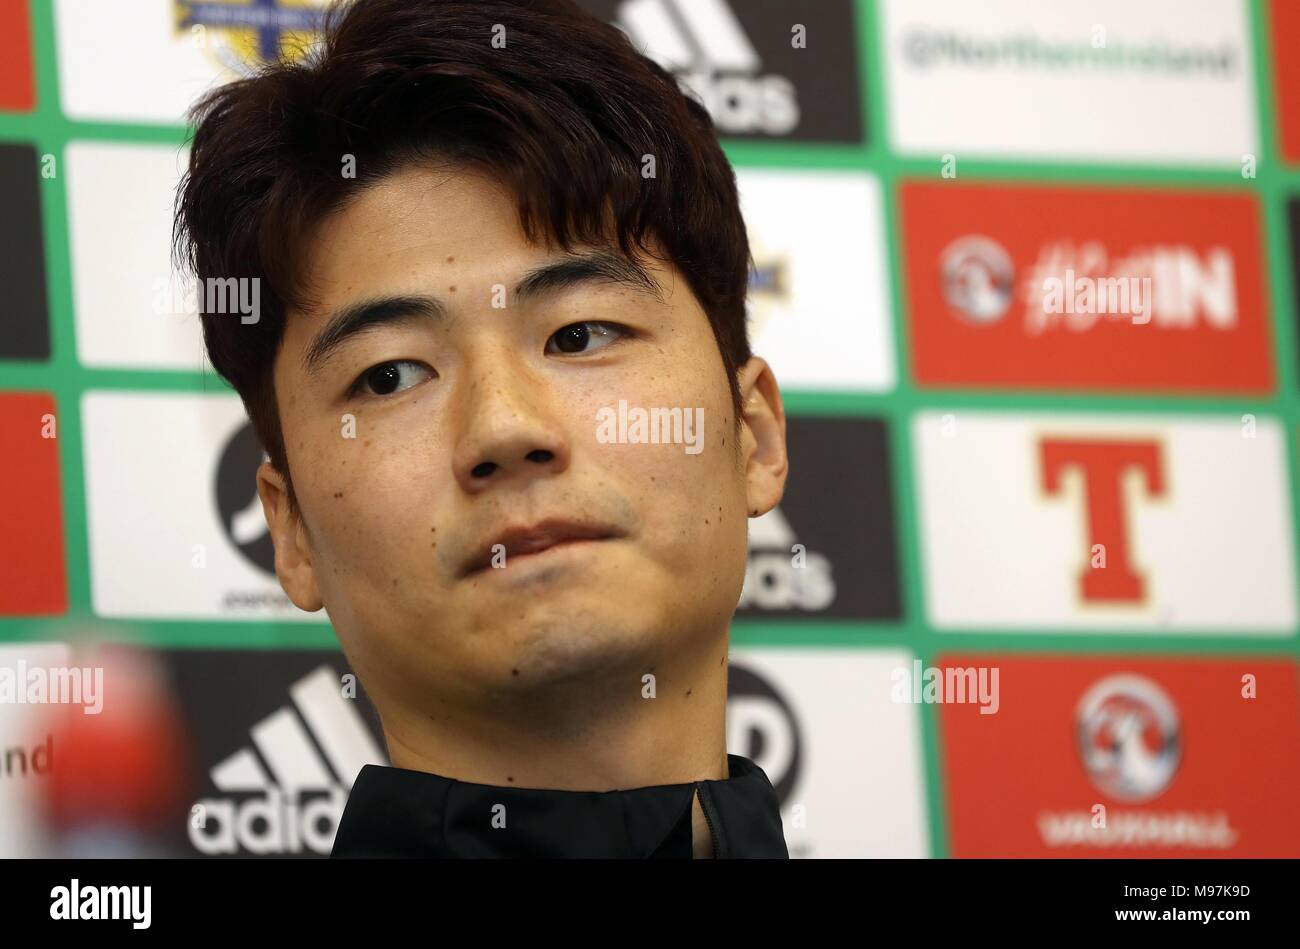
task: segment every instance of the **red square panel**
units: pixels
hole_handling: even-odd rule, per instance
[[[31,34],[27,0],[0,0],[0,110],[31,111],[35,108],[35,94]]]
[[[950,687],[940,712],[954,857],[986,857],[1177,857],[1300,858],[1300,816],[1295,805],[1300,776],[1300,701],[1296,662],[1285,658],[962,655],[938,656],[936,682],[975,682],[970,670],[982,674],[994,700],[981,705]]]
[[[56,433],[54,399],[46,393],[0,393],[0,484],[0,588],[0,615],[49,615],[66,613],[67,597],[57,437],[45,437]]]
[[[1296,44],[1300,39],[1300,4],[1292,0],[1273,0],[1270,11],[1279,147],[1287,163],[1300,163],[1300,74],[1300,59],[1295,54]]]

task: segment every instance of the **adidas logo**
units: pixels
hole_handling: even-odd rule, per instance
[[[727,0],[626,0],[619,7],[614,21],[643,53],[677,76],[678,80],[706,106],[720,131],[725,134],[762,133],[770,135],[787,135],[799,125],[800,111],[793,82],[783,76],[760,73],[763,64]]]
[[[767,513],[749,522],[748,546],[749,552],[744,583],[737,609],[752,608],[767,610],[822,610],[830,606],[836,594],[831,562],[825,555],[807,550],[797,543],[794,532],[778,506]]]
[[[187,826],[192,845],[203,854],[294,854],[308,852],[329,855],[352,782],[364,764],[387,764],[385,756],[352,701],[342,696],[336,671],[325,664],[290,687],[292,702],[250,727],[253,747],[241,749],[214,766],[209,773],[217,789],[229,796],[206,798],[195,803]]]

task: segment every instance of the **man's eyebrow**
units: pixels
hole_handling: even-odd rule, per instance
[[[344,306],[329,317],[324,328],[313,339],[303,356],[303,367],[308,374],[317,373],[332,354],[348,339],[374,326],[400,324],[422,319],[444,320],[448,315],[447,305],[437,297],[406,295],[363,300]],[[520,301],[595,281],[613,282],[663,299],[659,285],[645,268],[622,255],[605,251],[572,254],[534,269],[523,276],[514,288],[514,298]]]
[[[437,298],[425,296],[392,296],[360,301],[348,305],[335,312],[328,320],[324,329],[316,335],[303,356],[303,367],[309,374],[318,372],[331,354],[350,338],[374,326],[399,324],[422,319],[443,320],[447,315],[446,305]]]
[[[582,283],[601,281],[624,285],[640,292],[651,294],[662,301],[662,292],[657,282],[643,266],[619,254],[606,251],[595,251],[584,253],[575,253],[532,270],[519,281],[514,290],[514,297],[520,301],[549,292],[563,290]]]

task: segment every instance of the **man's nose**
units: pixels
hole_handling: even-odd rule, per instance
[[[468,364],[461,402],[461,435],[454,452],[455,475],[466,492],[477,493],[496,485],[557,474],[568,467],[571,451],[561,422],[554,409],[555,403],[544,378],[529,369],[520,359],[507,357],[500,349]]]

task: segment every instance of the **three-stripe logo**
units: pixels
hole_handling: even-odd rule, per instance
[[[188,830],[192,844],[205,854],[225,854],[243,851],[258,854],[315,852],[329,854],[350,786],[364,764],[387,764],[384,754],[353,703],[342,695],[337,672],[324,664],[289,688],[293,704],[284,706],[251,727],[252,747],[242,748],[210,769],[215,788],[229,796],[202,799],[193,806]]]
[[[727,0],[625,0],[618,8],[615,22],[644,54],[675,74],[683,86],[706,106],[722,134],[750,134],[787,135],[799,125],[800,113],[794,83],[784,76],[761,73],[762,61]]]

